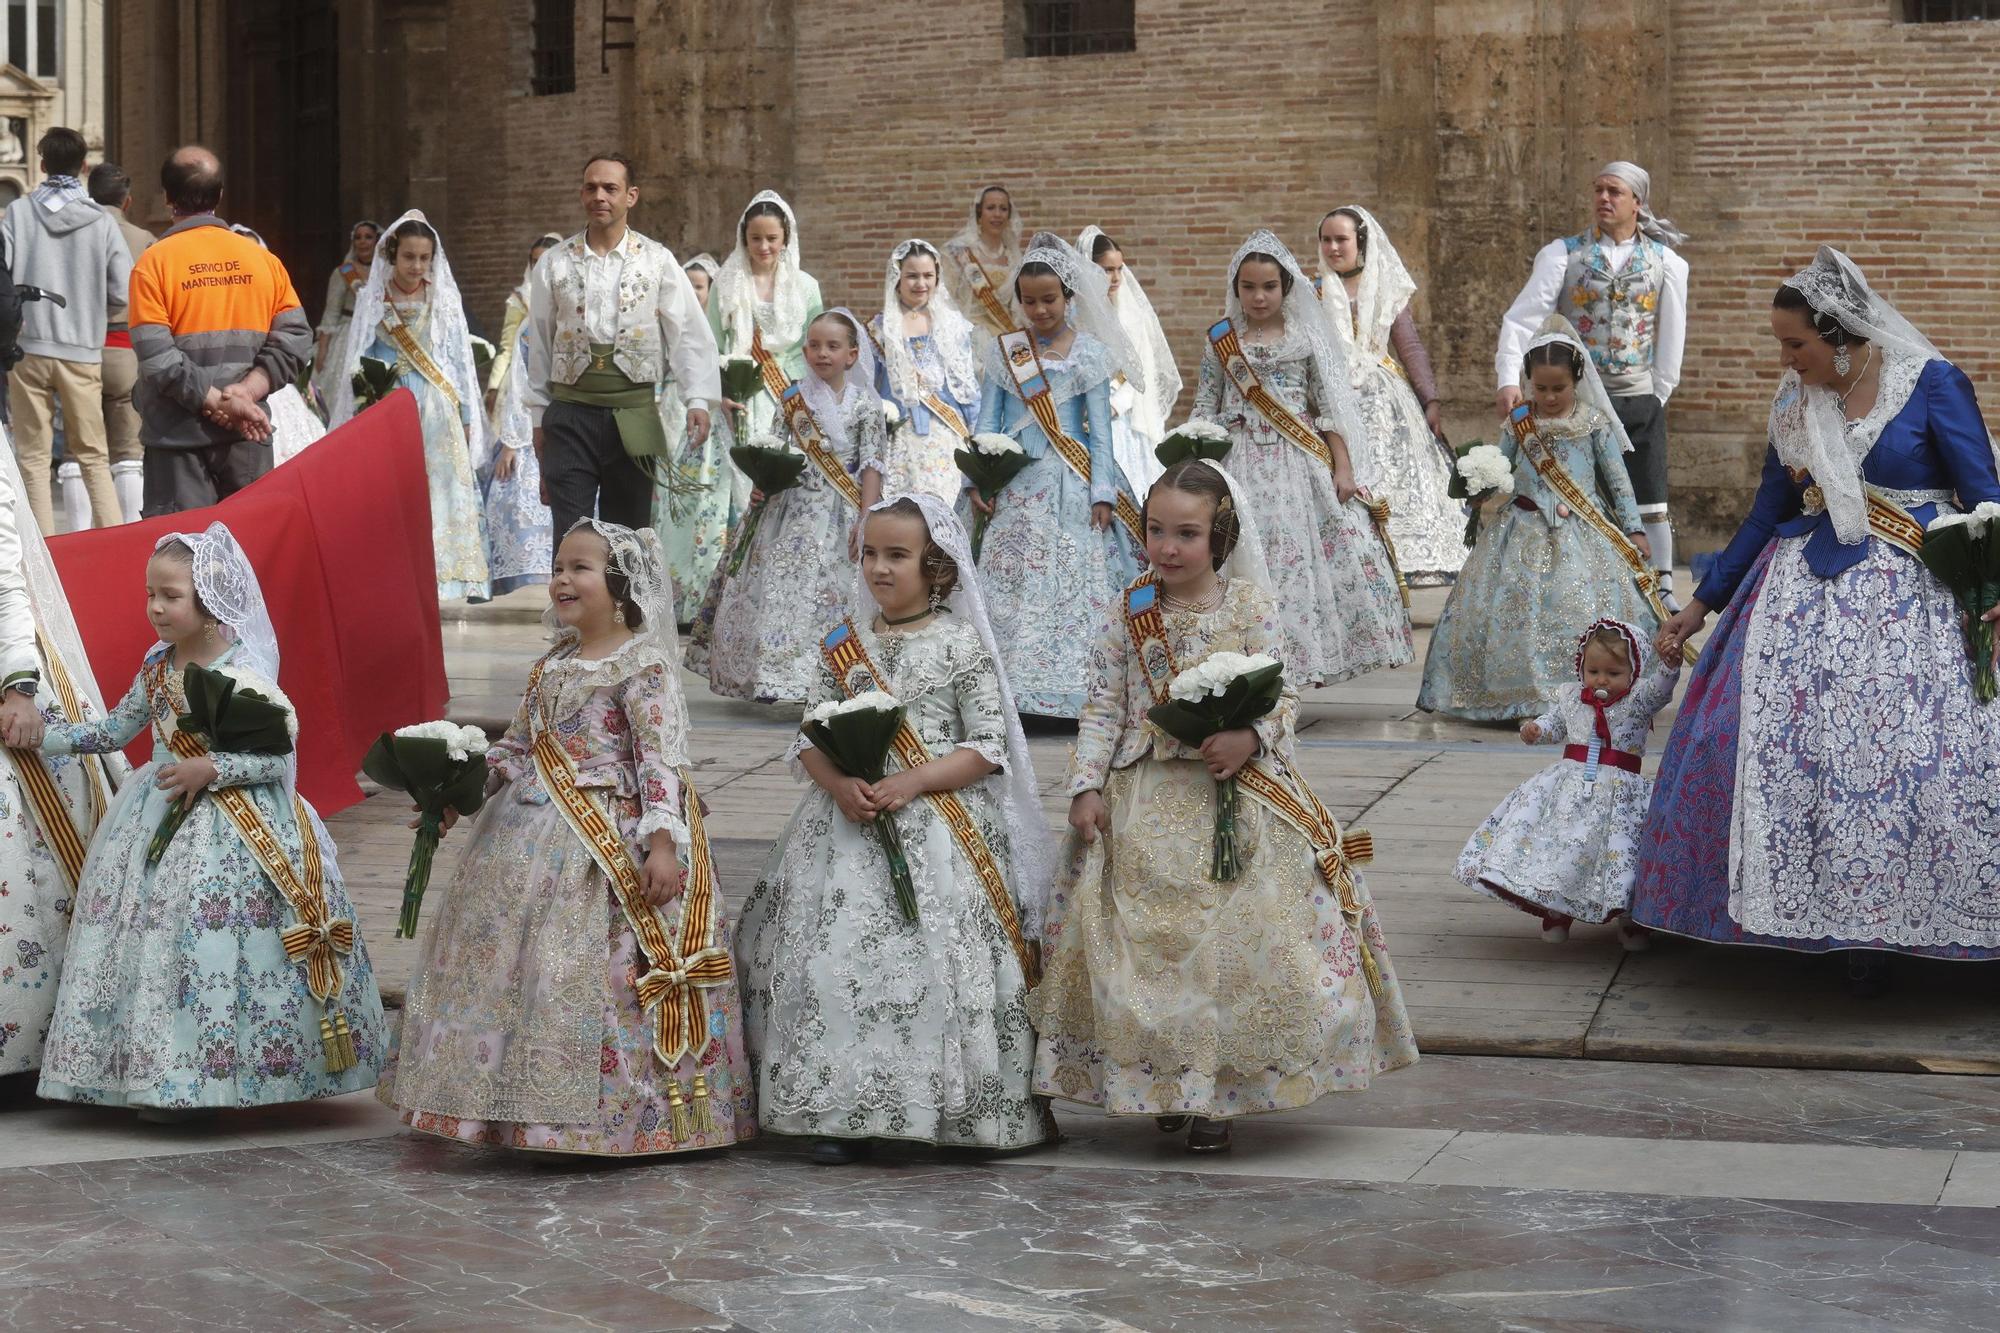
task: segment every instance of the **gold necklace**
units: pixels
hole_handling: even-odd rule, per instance
[[[1183,600],[1169,593],[1162,596],[1167,610],[1192,612],[1198,614],[1208,614],[1220,608],[1227,584],[1218,578],[1207,592],[1195,599]]]

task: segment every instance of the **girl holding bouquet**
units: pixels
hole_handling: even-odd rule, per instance
[[[806,331],[824,309],[817,279],[803,270],[797,219],[789,204],[777,192],[766,190],[756,194],[739,218],[737,243],[714,281],[705,305],[721,356],[750,355],[756,338],[791,380],[806,374]],[[743,437],[750,440],[779,430],[779,405],[769,392],[760,390],[749,399]],[[733,478],[732,508],[739,513],[750,504],[750,482],[737,472]]]
[[[695,621],[687,654],[688,668],[707,675],[714,693],[761,702],[800,702],[808,696],[817,677],[820,628],[844,607],[860,534],[860,515],[881,496],[888,441],[871,348],[860,321],[846,308],[837,308],[814,319],[804,341],[809,372],[787,431],[790,446],[807,454],[798,484],[775,494],[753,492],[751,504],[765,506],[750,536],[741,524]]]
[[[100,825],[82,874],[38,1092],[49,1099],[140,1108],[145,1119],[173,1120],[202,1109],[280,1104],[348,1093],[375,1085],[387,1046],[380,996],[329,836],[295,786],[296,762],[289,753],[216,752],[177,725],[191,707],[183,684],[189,666],[220,674],[282,715],[284,730],[296,738],[296,718],[279,688],[279,648],[255,571],[227,528],[218,523],[199,533],[161,538],[146,569],[147,611],[159,638],[122,702],[99,724],[51,723],[41,744],[47,754],[114,753],[150,728],[154,757],[122,786]],[[288,952],[293,928],[323,923],[336,928]],[[156,857],[159,832],[177,809],[186,814]]]
[[[666,1154],[729,1144],[755,1134],[723,905],[687,772],[686,720],[669,588],[656,535],[587,519],[570,528],[557,550],[545,620],[559,641],[536,665],[513,724],[487,752],[489,797],[474,820],[468,852],[422,938],[394,1061],[380,1095],[415,1129],[460,1141],[550,1153],[625,1157]]]
[[[1026,326],[988,344],[977,432],[1010,436],[1032,460],[989,502],[968,484],[967,504],[991,520],[983,533],[977,569],[988,595],[1006,673],[1024,713],[1074,719],[1084,703],[1090,636],[1139,567],[1139,541],[1117,515],[1136,516],[1136,505],[1114,457],[1109,384],[1119,367],[1137,364],[1109,300],[1106,276],[1060,237],[1039,232],[1010,281]],[[1062,440],[1052,442],[1031,399],[1038,399]]]
[[[1532,718],[1571,680],[1576,635],[1600,616],[1652,629],[1659,623],[1624,561],[1608,540],[1564,501],[1507,431],[1497,448],[1513,466],[1513,501],[1481,534],[1445,604],[1428,650],[1418,707],[1474,721]],[[1595,365],[1566,321],[1555,315],[1528,350],[1521,371],[1525,398],[1533,405],[1533,426],[1554,460],[1603,516],[1615,524],[1643,555],[1651,555],[1623,458],[1632,447],[1598,377]]]
[[[1331,1092],[1365,1090],[1374,1075],[1410,1064],[1418,1054],[1375,912],[1356,863],[1363,856],[1306,789],[1291,763],[1297,687],[1284,680],[1274,708],[1250,726],[1216,733],[1195,751],[1149,724],[1148,711],[1167,697],[1168,679],[1222,652],[1283,657],[1284,640],[1261,541],[1241,487],[1215,464],[1195,460],[1170,467],[1150,492],[1145,516],[1150,569],[1103,621],[1091,658],[1090,685],[1069,777],[1071,830],[1047,917],[1045,977],[1029,1003],[1038,1032],[1034,1090],[1122,1115],[1154,1115],[1165,1133],[1187,1129],[1190,1151],[1223,1151],[1234,1116],[1299,1108]],[[1212,879],[1218,791],[1231,778],[1240,785],[1233,828],[1239,866],[1230,881]],[[1262,777],[1270,800],[1253,794],[1251,780]]]
[[[941,284],[942,258],[937,248],[918,238],[897,245],[889,258],[882,309],[870,325],[870,333],[881,360],[875,386],[885,401],[895,401],[904,419],[892,454],[888,489],[893,493],[924,491],[951,503],[964,483],[952,457],[973,428],[980,396],[973,327]]]
[[[1248,237],[1229,264],[1226,303],[1228,336],[1218,342],[1216,325],[1204,352],[1192,415],[1226,428],[1233,443],[1227,460],[1262,517],[1271,575],[1278,591],[1287,674],[1296,688],[1316,687],[1413,660],[1412,630],[1392,559],[1355,478],[1349,452],[1363,441],[1360,415],[1336,338],[1310,283],[1290,251],[1268,230]]]
[[[1109,295],[1138,364],[1133,375],[1122,371],[1113,378],[1112,398],[1115,456],[1135,492],[1144,492],[1164,470],[1154,451],[1167,434],[1167,423],[1183,388],[1172,350],[1153,307],[1135,271],[1127,264],[1123,248],[1094,224],[1080,232],[1076,247],[1106,273]],[[1134,387],[1135,383],[1147,386],[1144,393]]]
[[[1859,992],[1878,989],[1886,952],[1965,960],[2000,958],[2000,784],[2000,707],[1979,702],[1962,614],[2000,621],[2000,608],[1956,578],[1948,585],[1919,555],[1936,520],[2000,500],[1993,447],[1970,381],[1836,250],[1828,247],[1776,292],[1769,320],[1783,373],[1769,414],[1770,444],[1752,511],[1689,604],[1660,630],[1660,652],[1674,651],[1720,610],[1668,742],[1641,844],[1632,915],[1640,924],[1717,942],[1846,954],[1850,979]]]
[[[1513,791],[1473,834],[1456,865],[1458,880],[1539,918],[1544,941],[1564,943],[1575,919],[1599,924],[1627,912],[1636,867],[1638,838],[1654,783],[1639,772],[1645,741],[1655,715],[1671,701],[1682,658],[1652,658],[1648,638],[1638,627],[1602,618],[1587,629],[1575,646],[1575,682],[1539,717],[1521,725],[1523,743],[1565,746],[1563,758]],[[1629,952],[1647,947],[1646,931],[1621,922],[1620,941]]]
[[[656,488],[651,522],[662,543],[675,595],[675,615],[678,625],[692,622],[727,545],[732,505],[732,478],[737,474],[728,453],[736,443],[733,411],[712,412],[712,430],[697,451],[686,447],[686,408],[677,382],[667,381],[657,403],[670,446],[666,484]],[[682,265],[699,302],[707,309],[719,267],[711,256],[702,253]]]
[[[1029,1086],[1035,1047],[1025,1005],[1049,872],[1049,837],[1027,751],[963,528],[939,499],[920,493],[878,503],[870,512],[847,621],[836,621],[811,700],[822,706],[877,688],[891,695],[927,756],[907,765],[900,753],[886,778],[873,784],[846,773],[801,734],[791,755],[812,783],[745,906],[737,938],[748,1044],[756,1071],[760,1124],[771,1131],[817,1138],[814,1159],[831,1164],[853,1160],[873,1138],[1007,1150],[1044,1141],[1045,1117]],[[911,873],[916,919],[899,910],[887,854],[874,829],[893,820]]]

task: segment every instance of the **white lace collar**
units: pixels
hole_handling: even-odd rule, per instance
[[[1864,417],[1844,422],[1849,444],[1863,456],[1872,448],[1885,428],[1906,406],[1929,360],[1896,352],[1885,352],[1879,376],[1875,403]]]

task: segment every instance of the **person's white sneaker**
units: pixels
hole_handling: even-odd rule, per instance
[[[1569,937],[1570,927],[1568,922],[1553,922],[1544,920],[1541,925],[1541,937],[1544,942],[1551,944],[1560,944],[1566,942]]]
[[[1628,920],[1621,920],[1619,927],[1619,938],[1621,946],[1627,953],[1636,953],[1648,951],[1651,946],[1651,931]]]

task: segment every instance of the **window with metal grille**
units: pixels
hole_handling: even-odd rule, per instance
[[[1136,50],[1134,0],[1019,0],[1020,39],[1017,53],[1027,57],[1054,57],[1127,52]]]
[[[1989,20],[2000,21],[2000,0],[1903,0],[1903,21],[1907,23],[1944,23]]]
[[[535,0],[532,24],[533,40],[531,90],[534,95],[567,94],[576,89],[575,61],[576,39],[575,0]]]

